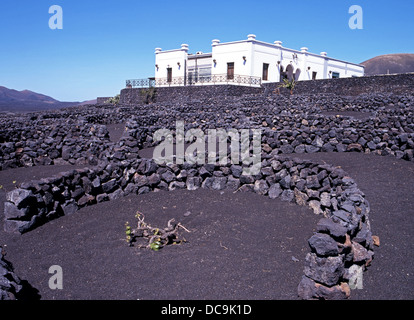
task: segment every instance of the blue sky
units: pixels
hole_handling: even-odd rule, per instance
[[[272,43],[276,40],[283,40],[283,46],[296,49],[305,46],[315,53],[326,51],[330,57],[359,63],[378,55],[392,53],[414,53],[414,17],[414,1],[408,0],[297,0],[293,1],[265,0],[248,1],[240,0],[203,1],[127,0],[0,0],[0,85],[19,90],[26,89],[45,94],[62,101],[80,101],[93,99],[99,96],[114,96],[125,86],[125,79],[153,77],[154,69],[154,49],[159,46],[165,50],[179,48],[182,43],[188,43],[190,52],[211,52],[211,39],[219,39],[223,42],[245,39],[248,33],[256,34],[258,40]],[[351,16],[348,12],[349,7],[355,4],[363,8],[363,30],[351,30],[347,24]],[[51,30],[48,23],[51,16],[48,11],[51,5],[60,5],[63,10],[63,30]]]

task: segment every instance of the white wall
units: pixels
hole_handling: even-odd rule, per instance
[[[312,54],[308,54],[307,57],[307,65],[305,68],[303,76],[303,80],[312,80],[313,71],[314,72],[316,72],[316,79],[323,79],[326,77],[325,70],[325,61],[326,61],[325,57],[319,56]],[[310,69],[307,68],[310,67]]]
[[[308,52],[308,48],[303,47],[300,51],[282,47],[280,42],[276,42],[272,44],[256,40],[254,35],[249,35],[247,40],[222,43],[217,40],[213,40],[211,57],[199,58],[197,62],[198,66],[211,64],[211,75],[223,75],[227,74],[227,63],[234,62],[234,75],[254,76],[262,78],[263,68],[264,63],[269,64],[268,75],[268,80],[263,82],[280,82],[280,66],[285,72],[289,65],[293,70],[293,76],[298,80],[312,80],[313,72],[316,72],[316,79],[324,79],[331,78],[333,72],[339,73],[340,78],[365,75],[363,66],[327,57],[326,53],[316,54]],[[155,78],[167,78],[167,67],[172,67],[172,77],[184,77],[185,73],[185,64],[187,61],[187,69],[196,63],[193,59],[188,60],[188,46],[183,44],[181,49],[165,51],[156,50],[156,64],[158,67],[155,72]],[[180,61],[180,67],[176,64]],[[299,75],[295,74],[300,71]]]
[[[280,49],[272,45],[265,45],[254,41],[253,46],[253,52],[252,59],[254,62],[253,64],[252,75],[258,77],[262,78],[263,72],[263,64],[269,64],[268,71],[268,80],[263,80],[263,82],[279,82],[279,66],[277,62],[280,61],[280,53],[281,53]]]
[[[162,51],[156,52],[155,65],[159,67],[155,67],[155,78],[167,78],[167,68],[172,68],[172,77],[184,77],[185,73],[185,66],[187,59],[187,49],[178,49],[176,50]],[[177,64],[180,63],[180,65]]]
[[[212,59],[216,61],[216,63],[213,62],[212,67],[212,74],[215,75],[223,74],[227,74],[227,63],[234,62],[234,73],[241,75],[250,75],[251,65],[251,47],[249,43],[245,42],[233,42],[229,43],[219,44],[212,47]],[[243,56],[247,57],[246,58],[246,63],[244,63]]]

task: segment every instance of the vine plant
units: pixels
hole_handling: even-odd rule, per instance
[[[170,219],[167,223],[167,227],[162,229],[153,227],[145,221],[145,217],[141,212],[137,211],[135,218],[138,219],[136,228],[133,229],[127,221],[125,224],[126,241],[130,247],[135,245],[140,248],[148,248],[155,251],[158,251],[165,246],[171,244],[180,244],[188,241],[184,237],[180,237],[178,233],[180,229],[191,232],[180,223],[175,223],[175,219]]]

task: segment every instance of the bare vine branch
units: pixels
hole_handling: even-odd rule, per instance
[[[179,244],[187,241],[184,237],[180,237],[178,233],[180,228],[188,232],[192,232],[189,230],[180,223],[175,223],[175,219],[170,219],[167,223],[167,227],[163,229],[153,227],[145,221],[145,217],[143,213],[137,211],[135,216],[137,219],[137,227],[132,230],[127,221],[126,228],[127,240],[130,246],[134,246],[134,243],[141,239],[149,242],[146,244],[137,244],[137,247],[142,248],[149,248],[156,251],[169,244]]]

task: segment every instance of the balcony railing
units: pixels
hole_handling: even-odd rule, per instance
[[[135,79],[126,81],[126,87],[142,88],[147,87],[157,87],[180,86],[205,85],[228,84],[242,85],[249,86],[254,86],[258,87],[261,86],[261,78],[259,77],[240,75],[235,74],[235,75],[220,74],[218,75],[206,75],[193,77],[189,76],[185,77],[160,78],[152,79]]]
[[[126,80],[126,87],[129,88],[147,88],[154,87],[155,85],[155,80],[152,78],[149,78],[145,79],[136,79]]]

